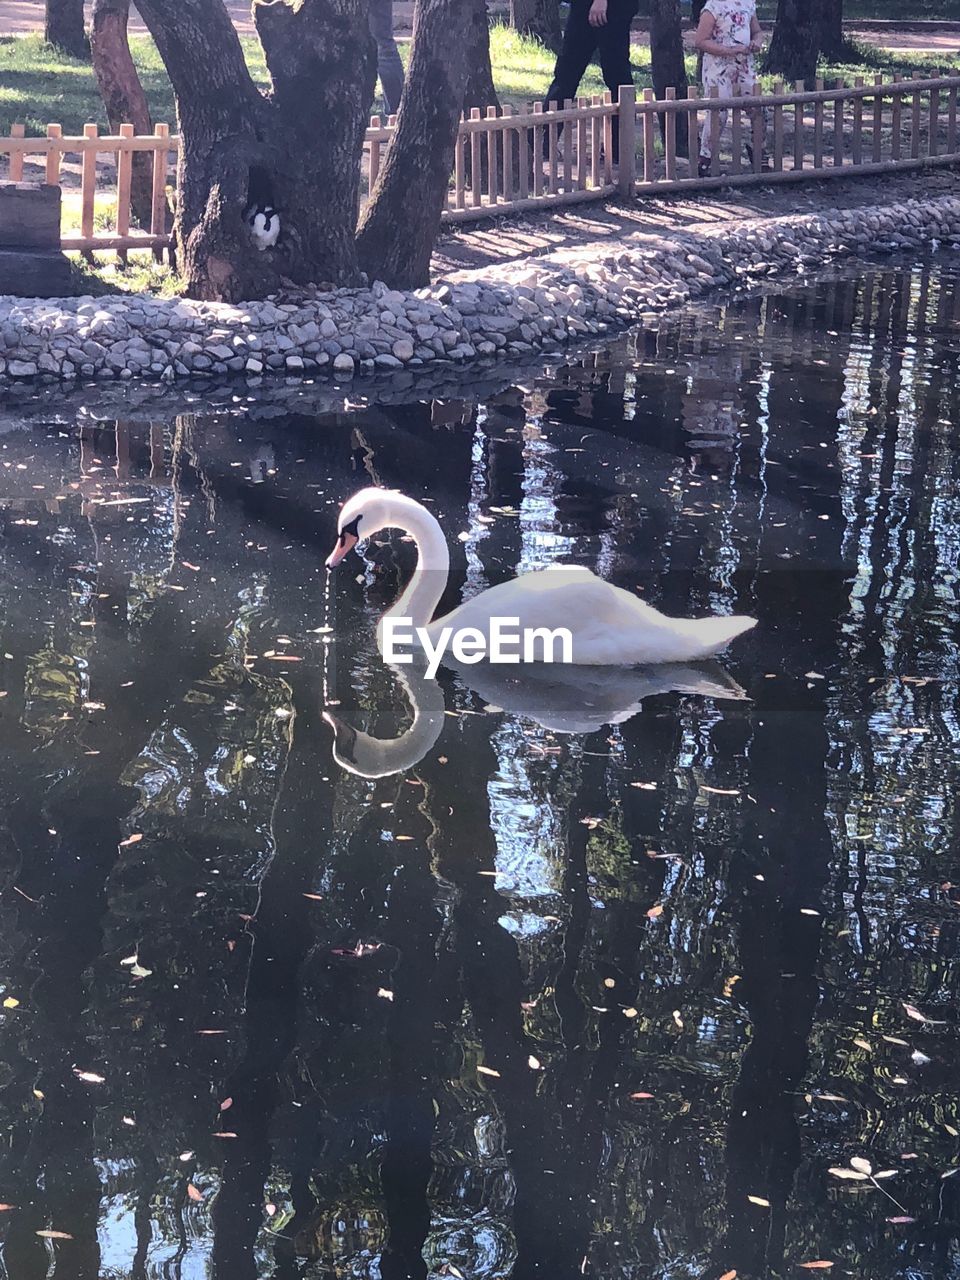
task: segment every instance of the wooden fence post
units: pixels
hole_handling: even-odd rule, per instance
[[[155,124],[152,184],[151,221],[151,234],[154,239],[154,259],[159,262],[163,262],[163,251],[162,242],[166,237],[167,206],[166,191],[166,184],[169,153],[169,126],[164,123]]]
[[[47,136],[51,141],[46,157],[45,168],[45,184],[56,186],[60,184],[61,151],[56,143],[62,136],[62,128],[60,124],[50,123],[47,127]]]
[[[620,195],[627,198],[633,195],[636,178],[636,90],[634,84],[619,87],[618,96],[619,136],[619,158],[618,183]]]
[[[95,145],[83,147],[81,163],[81,234],[86,242],[92,241],[95,233],[95,208],[97,165],[97,154]],[[85,141],[95,141],[98,136],[98,127],[96,123],[86,123],[83,133]],[[85,260],[92,263],[94,259],[89,248],[84,251]]]
[[[23,181],[24,165],[24,150],[14,149],[10,151],[9,162],[9,177],[12,182],[18,183]],[[10,129],[10,138],[16,140],[25,140],[26,129],[24,123],[13,123]]]

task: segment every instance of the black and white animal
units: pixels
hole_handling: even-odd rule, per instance
[[[276,245],[280,232],[280,219],[276,211],[268,204],[252,204],[246,209],[244,217],[250,230],[251,237],[259,250],[263,251]]]

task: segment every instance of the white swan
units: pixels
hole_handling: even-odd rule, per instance
[[[448,581],[449,552],[440,524],[424,506],[400,492],[370,487],[353,496],[342,507],[338,522],[338,542],[326,562],[328,570],[336,566],[358,542],[386,528],[398,528],[412,537],[418,547],[418,566],[404,592],[379,622],[378,641],[388,618],[410,619],[414,627],[423,627],[434,644],[444,628],[474,628],[489,636],[492,618],[519,619],[519,629],[569,630],[572,640],[572,662],[577,665],[623,666],[694,662],[715,655],[736,637],[756,626],[756,619],[741,616],[713,617],[691,620],[668,618],[627,591],[609,584],[582,566],[556,566],[526,574],[486,590],[434,622],[433,615]]]

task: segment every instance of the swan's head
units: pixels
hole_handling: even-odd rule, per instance
[[[356,494],[343,505],[339,514],[337,544],[326,561],[326,568],[333,569],[359,541],[368,539],[385,528],[410,528],[410,521],[427,514],[419,503],[396,490],[368,487]]]

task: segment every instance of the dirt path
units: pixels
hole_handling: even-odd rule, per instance
[[[906,174],[877,177],[848,178],[776,187],[754,187],[682,199],[646,198],[625,205],[617,202],[577,205],[526,218],[509,218],[466,226],[442,235],[434,256],[434,275],[444,276],[567,249],[576,251],[586,244],[609,239],[613,250],[618,240],[635,230],[656,235],[728,223],[874,205],[960,194],[960,173],[939,169],[924,175]]]
[[[888,28],[881,30],[848,26],[847,31],[853,38],[901,53],[939,54],[951,58],[960,58],[960,31],[956,27],[939,29],[933,25],[923,30],[897,29],[893,23]],[[43,29],[44,0],[0,0],[0,35],[33,33]],[[252,34],[254,29],[250,14],[250,0],[224,0],[238,30],[245,34]],[[412,27],[413,0],[394,0],[395,27],[398,35],[409,34]],[[146,30],[134,10],[131,16],[131,31],[141,34]],[[646,29],[642,19],[635,26],[635,39],[642,43],[646,42]],[[494,2],[490,10],[496,16],[499,8],[507,9]],[[692,31],[685,38],[692,43]],[[923,24],[905,24],[907,28]]]

